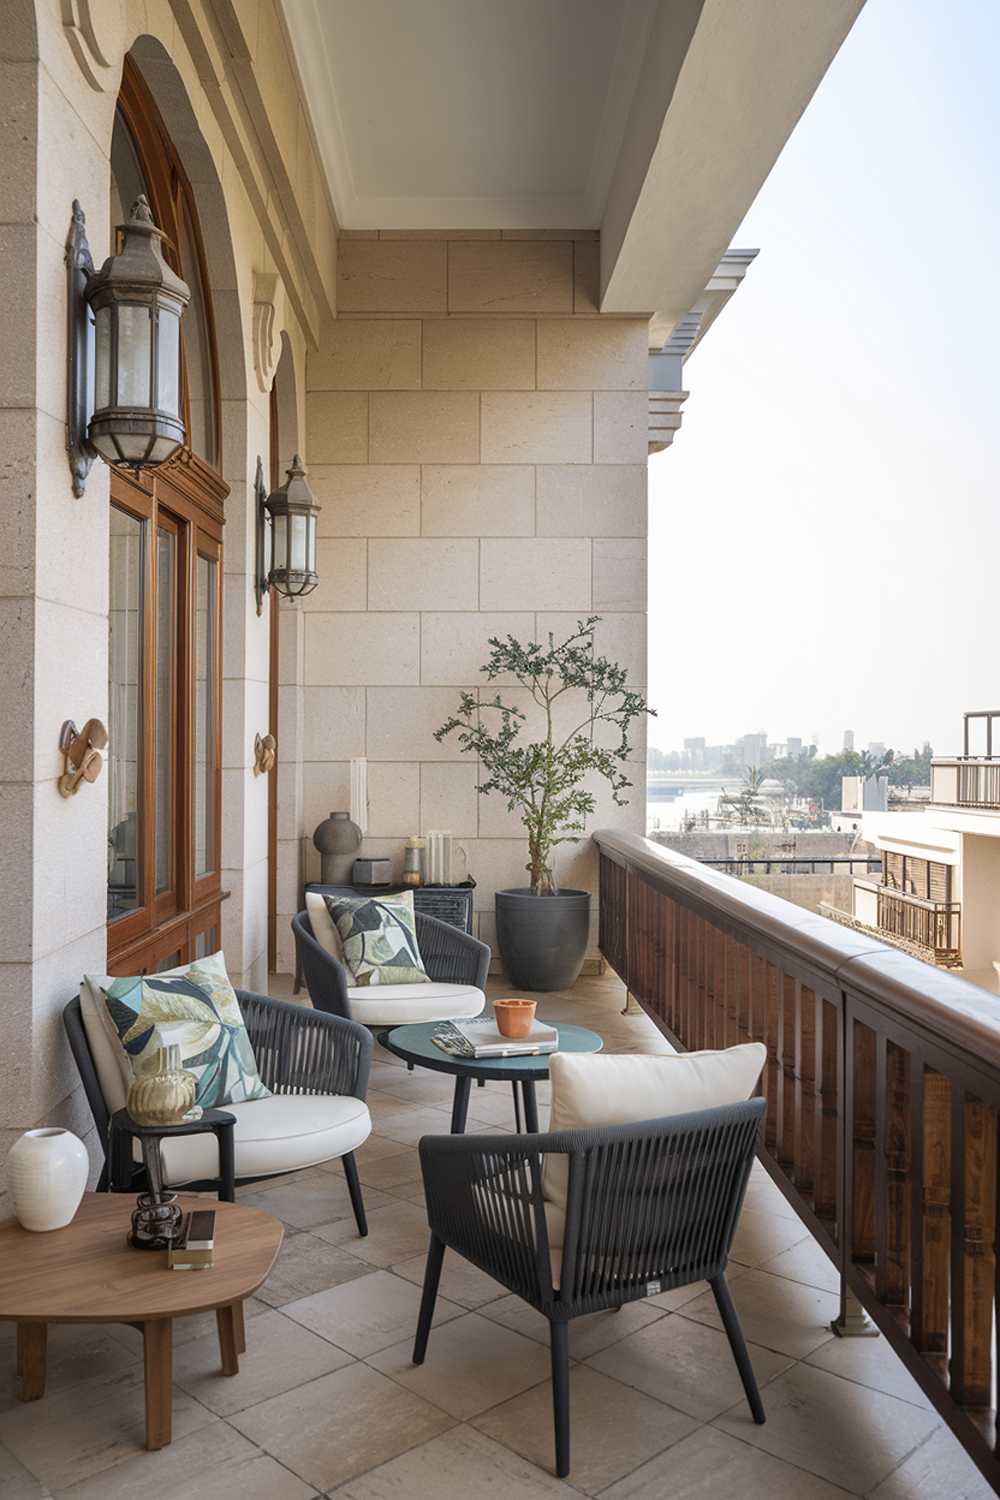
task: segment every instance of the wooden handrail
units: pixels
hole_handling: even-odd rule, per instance
[[[1000,1478],[994,1391],[998,1377],[994,1320],[998,1313],[998,1122],[1000,1118],[1000,999],[957,976],[638,836],[610,831],[593,835],[600,852],[600,944],[603,954],[659,1029],[681,1048],[713,1048],[759,1039],[769,1050],[761,1088],[767,1102],[761,1161],[841,1272],[842,1318],[850,1295],[859,1300],[999,1494]]]

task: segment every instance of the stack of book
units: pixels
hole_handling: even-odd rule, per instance
[[[450,1055],[475,1060],[554,1053],[558,1048],[558,1033],[555,1028],[535,1020],[527,1037],[521,1040],[514,1040],[501,1034],[493,1020],[484,1018],[443,1023],[433,1034],[435,1044]]]
[[[211,1268],[214,1262],[214,1238],[216,1214],[214,1210],[193,1210],[186,1215],[179,1240],[168,1250],[168,1264],[170,1268],[179,1270]]]

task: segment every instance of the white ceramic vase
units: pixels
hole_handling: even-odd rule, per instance
[[[27,1132],[19,1138],[10,1151],[7,1164],[8,1180],[16,1216],[23,1228],[32,1231],[52,1231],[69,1225],[79,1207],[89,1175],[89,1156],[83,1143],[71,1132],[58,1128],[39,1128]]]

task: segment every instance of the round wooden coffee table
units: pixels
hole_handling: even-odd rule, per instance
[[[146,1448],[159,1449],[170,1442],[172,1423],[172,1318],[215,1309],[224,1375],[238,1374],[238,1355],[246,1350],[242,1302],[262,1285],[273,1266],[284,1235],[281,1222],[260,1210],[189,1195],[179,1198],[184,1209],[213,1207],[216,1211],[215,1264],[207,1270],[169,1270],[165,1252],[134,1250],[125,1243],[135,1199],[127,1195],[87,1193],[71,1225],[49,1233],[26,1232],[14,1219],[0,1222],[0,1320],[17,1322],[17,1364],[20,1401],[42,1398],[45,1389],[47,1328],[48,1323],[127,1324],[140,1329],[144,1338]]]

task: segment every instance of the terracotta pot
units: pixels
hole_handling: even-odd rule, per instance
[[[522,1040],[528,1037],[534,1020],[537,1002],[532,1000],[508,998],[494,1002],[495,1017],[498,1029],[502,1035],[512,1040]]]

